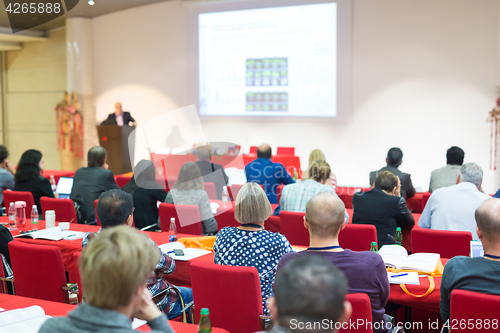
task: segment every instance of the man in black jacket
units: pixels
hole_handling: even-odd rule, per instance
[[[203,145],[196,148],[196,152],[198,160],[196,163],[199,168],[204,181],[205,182],[212,182],[215,184],[217,196],[217,199],[221,200],[223,186],[226,186],[228,182],[228,178],[224,171],[224,169],[221,165],[213,163],[211,161],[210,147],[207,145]]]
[[[130,112],[126,112],[122,111],[122,107],[121,103],[116,103],[115,106],[115,112],[108,115],[108,118],[104,121],[101,123],[104,125],[109,125],[128,126],[132,124],[132,126],[136,126],[136,123],[134,119],[131,115]]]

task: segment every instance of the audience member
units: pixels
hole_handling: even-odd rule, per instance
[[[278,276],[283,266],[287,267],[286,263],[296,257],[310,257],[320,256],[330,261],[344,273],[347,278],[349,287],[349,293],[365,293],[370,297],[373,322],[386,322],[384,308],[388,301],[390,289],[384,262],[378,253],[368,251],[358,252],[340,248],[338,239],[339,234],[345,226],[344,220],[345,208],[344,204],[334,193],[323,192],[317,194],[308,201],[304,223],[310,234],[310,247],[305,251],[297,253],[290,253],[283,256],[278,266]],[[374,329],[374,332],[388,332],[386,324],[384,329]]]
[[[131,226],[133,222],[133,217],[134,209],[133,200],[131,195],[121,190],[114,189],[104,192],[100,197],[97,206],[97,212],[102,228],[97,234],[92,232],[86,234],[82,242],[83,249],[90,243],[93,238],[98,238],[98,234],[104,229],[108,229],[116,226],[125,225]],[[147,286],[152,295],[157,295],[164,290],[171,286],[164,278],[164,276],[172,273],[175,269],[175,261],[165,253],[161,252],[161,255],[156,267],[147,282]],[[157,303],[158,307],[163,311],[167,313],[169,319],[175,318],[181,315],[181,304],[180,300],[175,292],[170,290],[159,296]],[[190,303],[193,299],[191,288],[177,287],[180,291],[185,304]]]
[[[386,160],[387,166],[377,171],[371,172],[369,176],[370,181],[370,185],[373,186],[375,180],[380,172],[384,171],[388,171],[399,177],[401,184],[401,196],[406,199],[412,198],[416,194],[416,190],[413,186],[411,179],[411,175],[402,172],[398,168],[402,163],[403,153],[400,148],[393,147],[388,151]]]
[[[474,217],[474,213],[478,206],[485,200],[491,197],[479,191],[482,183],[483,171],[479,165],[472,163],[466,163],[460,167],[456,181],[456,185],[441,188],[433,192],[426,205],[418,223],[421,228],[444,230],[470,231],[474,240],[478,240],[478,236],[476,232],[476,225]]]
[[[273,294],[272,287],[278,263],[283,255],[292,251],[291,245],[285,237],[279,234],[264,230],[264,222],[272,213],[272,209],[265,193],[260,186],[254,183],[246,183],[239,192],[236,199],[235,218],[242,225],[238,227],[228,227],[221,229],[218,233],[213,247],[215,264],[256,267],[259,274],[264,312],[268,314],[266,304],[267,298]]]
[[[0,144],[0,204],[4,203],[3,202],[3,191],[7,189],[14,189],[15,183],[14,179],[14,175],[16,171],[12,164],[7,160],[9,153],[6,147]]]
[[[76,204],[77,210],[77,214],[80,215],[78,219],[78,223],[94,224],[96,220],[95,214],[94,201],[104,192],[111,189],[120,189],[115,181],[112,171],[107,169],[106,158],[107,160],[107,152],[103,147],[95,146],[88,151],[87,160],[88,167],[83,167],[76,171],[70,197]]]
[[[444,323],[450,318],[450,302],[452,290],[459,289],[488,294],[493,294],[500,295],[500,199],[493,198],[485,201],[479,206],[475,212],[475,219],[477,223],[477,234],[482,243],[484,251],[484,257],[471,258],[463,256],[457,256],[449,260],[445,266],[441,284],[441,296],[440,307],[441,317]]]
[[[451,186],[456,184],[456,180],[460,167],[463,163],[464,157],[464,151],[460,148],[456,146],[452,146],[452,147],[448,149],[446,155],[447,161],[447,165],[439,169],[432,171],[430,181],[429,188],[429,192],[432,192],[439,188],[444,187]]]
[[[326,161],[326,159],[324,153],[319,149],[315,149],[310,153],[309,160],[308,168],[306,173],[302,175],[301,181],[307,180],[309,177],[309,171],[314,162],[319,161]],[[337,182],[336,177],[333,172],[330,173],[330,177],[325,183],[325,185],[330,186],[331,186],[334,191],[337,189]]]
[[[23,153],[17,167],[17,170],[14,176],[15,183],[14,190],[17,191],[24,191],[31,192],[32,194],[39,213],[41,214],[42,211],[40,203],[40,197],[50,197],[54,198],[55,196],[50,183],[49,179],[42,176],[42,171],[41,167],[43,163],[42,154],[39,150],[30,149]]]
[[[130,228],[123,226],[101,232],[97,239],[93,240],[83,252],[81,258],[80,267],[86,302],[81,304],[66,317],[50,318],[41,326],[40,333],[75,332],[81,333],[88,332],[135,332],[131,326],[131,322],[134,317],[139,319],[146,320],[153,332],[174,332],[170,326],[166,317],[156,306],[151,299],[151,295],[146,286],[146,282],[157,262],[160,255],[158,248],[144,235]]]
[[[291,260],[277,273],[274,288],[275,295],[269,299],[268,305],[275,325],[270,332],[295,332],[299,333],[324,332],[339,332],[338,328],[343,324],[348,327],[348,322],[351,316],[352,308],[350,302],[346,300],[347,282],[341,271],[327,260],[318,256],[301,256]],[[326,328],[324,323],[328,323]]]
[[[274,204],[278,204],[277,195],[277,187],[281,184],[287,185],[295,182],[285,168],[281,163],[274,163],[271,161],[272,153],[271,146],[264,144],[257,148],[257,159],[256,159],[245,166],[245,174],[248,182],[255,182],[264,186],[264,190],[270,203]]]
[[[381,171],[378,175],[374,183],[374,188],[370,191],[354,195],[352,200],[353,206],[353,214],[352,223],[357,224],[371,224],[375,226],[377,230],[377,236],[379,248],[384,245],[394,244],[394,237],[397,226],[403,229],[411,229],[414,225],[414,219],[406,204],[405,198],[400,195],[401,183],[399,177],[388,171]]]
[[[134,224],[137,229],[141,229],[147,227],[149,231],[158,230],[158,210],[157,201],[164,202],[167,194],[165,190],[155,181],[155,168],[153,163],[148,160],[140,160],[134,168],[134,174],[130,181],[122,188],[122,190],[132,195],[133,201],[135,205],[134,216]]]
[[[226,186],[228,182],[228,178],[226,174],[222,165],[216,164],[211,162],[210,145],[203,145],[196,148],[196,153],[198,161],[197,160],[196,164],[199,168],[204,181],[205,182],[211,182],[215,184],[217,197],[220,200],[222,197],[222,192],[223,186]]]
[[[199,208],[202,224],[203,234],[212,234],[217,232],[217,223],[212,213],[208,196],[206,192],[203,188],[203,179],[201,175],[200,170],[196,164],[192,162],[187,162],[182,167],[179,173],[177,181],[174,187],[167,195],[165,201],[167,203],[178,205],[197,205]]]
[[[0,265],[0,269],[3,269],[3,271],[5,275],[3,276],[8,276],[12,275],[10,256],[8,245],[9,242],[13,241],[13,237],[8,228],[5,227],[0,225],[0,253],[2,265]]]

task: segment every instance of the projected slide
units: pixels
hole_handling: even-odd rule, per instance
[[[336,117],[337,110],[337,5],[333,3],[219,12],[198,14],[199,56],[199,107],[201,115],[226,116],[269,116]]]

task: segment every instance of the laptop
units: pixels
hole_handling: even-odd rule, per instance
[[[470,257],[472,258],[479,257],[483,257],[484,255],[484,250],[481,242],[479,241],[474,241],[474,240],[470,242]]]
[[[73,178],[65,177],[60,177],[56,188],[56,194],[57,192],[59,198],[64,199],[70,198],[70,194],[72,189],[73,183]]]

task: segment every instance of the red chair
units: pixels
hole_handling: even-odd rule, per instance
[[[470,256],[470,241],[472,241],[472,234],[468,231],[454,231],[436,230],[421,228],[414,228],[411,233],[412,245],[412,253],[426,252],[429,253],[439,253],[442,258],[451,258],[458,255],[466,256]]]
[[[263,330],[260,319],[263,314],[261,291],[258,272],[255,267],[249,267],[218,265],[211,263],[199,261],[192,261],[190,268],[193,295],[197,313],[203,308],[210,308],[210,317],[213,327],[219,327],[231,332],[249,333]]]
[[[431,195],[431,193],[429,192],[424,192],[422,196],[422,213],[424,209],[426,205],[426,204],[429,199]]]
[[[77,280],[78,288],[78,302],[81,303],[82,303],[83,295],[83,286],[81,282],[81,278],[79,266],[80,262],[80,259],[82,252],[80,251],[73,253],[73,259],[75,263],[75,268]]]
[[[217,200],[217,196],[215,184],[212,182],[205,182],[204,185],[204,189],[207,193],[208,196],[210,200]]]
[[[257,152],[258,147],[256,146],[251,146],[250,149],[249,154],[256,154]]]
[[[280,211],[280,224],[281,232],[288,240],[292,245],[309,246],[309,234],[308,230],[304,227],[304,219],[305,213],[298,212]]]
[[[10,205],[10,202],[23,201],[25,201],[27,205],[26,210],[27,208],[27,211],[31,212],[31,207],[35,204],[34,201],[33,195],[31,192],[25,191],[17,191],[5,190],[3,191],[4,201],[4,207],[5,205],[7,212]]]
[[[490,324],[489,328],[492,328],[492,320],[498,319],[498,310],[500,307],[500,295],[494,295],[484,294],[456,289],[452,291],[450,306],[450,324],[454,323],[458,323],[452,331],[482,332],[489,331],[485,325],[486,321]],[[460,323],[467,323],[465,330]],[[498,324],[497,327],[491,331],[498,331]],[[468,323],[473,323],[469,329]],[[481,322],[481,326],[477,324]]]
[[[352,314],[349,322],[360,323],[364,323],[361,325],[359,325],[352,328],[346,324],[345,329],[340,329],[340,332],[344,333],[348,332],[365,333],[372,333],[373,331],[370,327],[370,325],[366,325],[366,323],[373,323],[372,312],[370,300],[367,294],[361,293],[355,293],[346,295],[346,299],[351,303],[352,309]]]
[[[116,175],[115,178],[115,180],[117,184],[120,188],[122,188],[131,180],[132,176],[118,175]]]
[[[295,148],[293,147],[278,147],[277,150],[277,155],[289,155],[294,156],[295,154]]]
[[[345,225],[344,229],[340,231],[339,236],[339,244],[342,248],[349,249],[353,251],[370,251],[371,242],[377,242],[377,237],[376,226],[369,224],[352,224],[350,223]]]
[[[280,204],[281,197],[283,189],[284,189],[284,185],[282,184],[277,187],[277,192],[278,204]]]
[[[56,246],[28,244],[20,241],[13,241],[8,244],[11,258],[12,268],[14,276],[15,290],[17,295],[51,301],[69,303],[68,290],[64,266],[60,248]]]
[[[228,192],[229,190],[230,197],[232,201],[235,201],[239,192],[243,186],[244,185],[238,184],[234,184],[229,187],[228,188]]]
[[[57,222],[75,222],[76,224],[77,219],[73,201],[70,199],[61,199],[45,197],[41,197],[40,200],[42,211],[44,217],[47,210],[54,210],[55,212]]]
[[[94,203],[95,213],[97,226],[101,226],[101,225],[97,212],[97,207],[98,199],[94,200]]]
[[[217,231],[218,231],[225,227],[237,227],[241,225],[234,217],[235,211],[234,207],[230,209],[221,213],[216,216],[217,224]]]
[[[161,203],[159,207],[160,227],[163,232],[169,232],[170,220],[174,216],[178,233],[182,233],[195,235],[199,235],[203,234],[201,219],[198,205],[177,205],[165,203]]]

